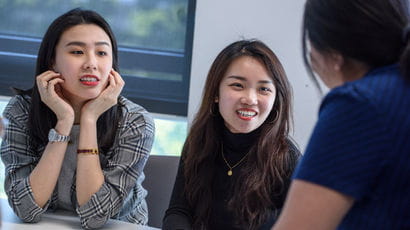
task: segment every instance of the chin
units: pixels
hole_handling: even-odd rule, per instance
[[[101,93],[101,91],[99,90],[97,91],[91,91],[84,93],[84,94],[83,96],[89,99],[93,99],[98,97]]]
[[[81,100],[88,101],[96,98],[100,95],[97,94],[90,94],[86,95],[79,95],[79,97]]]

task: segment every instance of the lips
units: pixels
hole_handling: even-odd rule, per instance
[[[99,78],[97,76],[93,75],[85,75],[81,77],[80,80],[81,83],[87,86],[94,86],[98,85],[99,81]]]
[[[254,110],[250,109],[240,109],[236,111],[236,112],[240,119],[245,120],[250,120],[256,116],[257,114],[258,113]]]

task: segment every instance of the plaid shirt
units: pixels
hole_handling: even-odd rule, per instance
[[[118,126],[114,143],[108,152],[99,154],[105,181],[99,190],[91,198],[87,203],[79,207],[75,195],[75,177],[71,187],[72,201],[76,211],[80,218],[82,227],[87,229],[101,227],[110,218],[117,219],[133,223],[146,224],[148,220],[148,213],[145,198],[147,193],[141,184],[145,177],[143,170],[153,143],[155,130],[153,120],[145,109],[122,97],[118,100],[122,108],[122,118]],[[45,206],[41,208],[35,203],[32,190],[29,181],[29,176],[39,161],[45,148],[35,142],[29,135],[27,124],[31,100],[29,96],[18,96],[12,98],[4,111],[3,116],[9,120],[9,124],[7,128],[1,148],[1,157],[6,169],[5,188],[9,203],[16,215],[26,222],[38,222],[45,211],[56,209],[58,196],[56,188],[52,196]]]

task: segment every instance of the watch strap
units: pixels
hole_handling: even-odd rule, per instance
[[[50,142],[68,142],[70,140],[70,136],[67,136],[59,134],[55,129],[50,129],[48,136],[49,143]]]

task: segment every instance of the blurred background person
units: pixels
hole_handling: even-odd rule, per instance
[[[319,112],[319,117],[302,160],[295,171],[294,178],[283,211],[273,230],[294,229],[302,230],[307,229],[317,230],[332,229],[410,229],[410,140],[410,42],[409,1],[392,0],[307,0],[305,5],[303,27],[303,41],[306,66],[311,73],[315,72],[330,90],[323,100]]]

